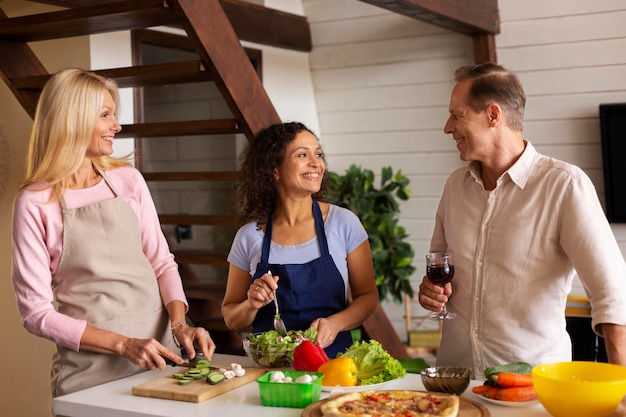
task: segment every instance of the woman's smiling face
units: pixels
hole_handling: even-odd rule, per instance
[[[104,90],[103,95],[103,104],[95,123],[91,141],[87,150],[87,156],[92,158],[100,156],[111,155],[113,152],[113,141],[116,133],[121,132],[121,127],[116,118],[116,104],[112,96],[108,90]]]
[[[285,194],[300,193],[304,195],[309,196],[319,191],[326,168],[323,151],[318,140],[314,135],[307,131],[302,131],[297,133],[294,139],[288,143],[285,149],[284,159],[279,167],[275,170],[275,177],[278,181],[278,186],[280,193]]]

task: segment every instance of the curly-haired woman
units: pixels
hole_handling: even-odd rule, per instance
[[[317,343],[333,358],[352,344],[350,330],[358,326],[371,315],[378,303],[378,292],[375,284],[373,266],[367,234],[356,215],[346,209],[323,202],[327,178],[326,163],[319,139],[302,123],[291,122],[272,125],[259,133],[249,144],[243,155],[242,176],[238,191],[239,206],[244,224],[235,237],[228,259],[230,265],[227,286],[222,308],[227,325],[234,330],[245,331],[251,326],[255,333],[273,329],[274,307],[270,304],[276,296],[281,308],[281,317],[289,330],[304,330],[313,325],[318,331]]]

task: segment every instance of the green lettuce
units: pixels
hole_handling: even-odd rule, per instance
[[[344,352],[339,354],[338,357],[348,357],[353,359],[358,369],[357,380],[357,385],[368,385],[385,382],[391,380],[402,377],[406,374],[406,370],[399,361],[391,356],[382,346],[378,341],[374,340],[368,341],[356,341]]]

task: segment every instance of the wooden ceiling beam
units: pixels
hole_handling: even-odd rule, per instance
[[[420,20],[434,25],[471,36],[485,33],[496,34],[500,32],[500,26],[498,4],[497,0],[359,0],[396,13]]]
[[[310,28],[306,17],[288,13],[239,0],[218,0],[222,7],[239,39],[255,43],[305,52],[310,52],[312,48],[312,42]],[[36,0],[40,3],[70,8],[93,6],[103,6],[121,2],[120,0]],[[168,2],[163,0],[164,7],[168,7]]]
[[[474,51],[475,63],[479,64],[488,62],[497,63],[497,57],[495,39],[495,35],[488,33],[483,34],[477,34],[473,36]]]

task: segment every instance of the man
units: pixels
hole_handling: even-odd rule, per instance
[[[430,250],[454,252],[456,276],[444,289],[424,277],[419,290],[419,302],[426,309],[439,312],[445,303],[458,317],[444,322],[442,339],[437,361],[441,365],[455,365],[469,367],[477,378],[487,367],[517,361],[536,364],[571,360],[571,343],[566,329],[564,311],[574,276],[578,273],[592,306],[593,330],[604,337],[610,362],[626,366],[626,264],[607,221],[592,183],[585,173],[576,166],[539,154],[521,133],[526,96],[517,77],[502,67],[489,63],[480,65],[460,67],[455,73],[456,84],[451,95],[448,119],[443,130],[454,138],[462,161],[470,161],[469,165],[453,172],[447,180],[437,212]]]

